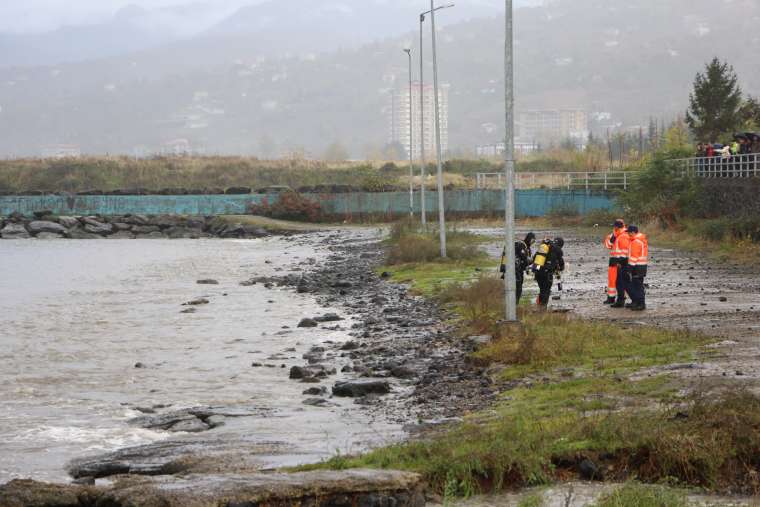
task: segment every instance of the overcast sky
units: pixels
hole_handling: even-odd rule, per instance
[[[0,32],[11,32],[44,31],[54,29],[62,25],[68,25],[98,22],[108,18],[121,8],[130,5],[138,5],[149,9],[175,5],[190,4],[193,0],[0,0]],[[231,6],[236,6],[257,3],[263,0],[195,0],[198,1],[219,4],[220,9],[227,9]]]

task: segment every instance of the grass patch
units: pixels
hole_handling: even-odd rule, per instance
[[[439,260],[444,261],[441,257],[440,250],[440,241],[438,231],[423,231],[417,224],[405,219],[392,225],[390,236],[387,242],[388,246],[386,260],[388,265],[394,265],[414,263],[427,263]],[[485,258],[485,253],[477,247],[487,239],[467,231],[447,230],[447,256],[445,262],[456,261],[470,261]]]
[[[645,485],[637,483],[630,483],[616,490],[595,503],[594,507],[688,507],[688,502],[687,496],[684,492],[661,486]]]

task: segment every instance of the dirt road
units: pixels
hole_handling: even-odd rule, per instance
[[[647,312],[636,313],[603,305],[606,295],[608,252],[602,244],[604,235],[612,231],[599,228],[598,237],[592,237],[578,230],[536,230],[537,238],[562,236],[565,240],[565,257],[567,269],[563,277],[564,292],[553,291],[553,296],[560,295],[561,299],[551,303],[551,308],[567,310],[584,318],[615,321],[624,324],[649,324],[675,329],[697,331],[716,338],[715,342],[697,363],[678,369],[681,376],[724,381],[729,380],[760,390],[760,270],[717,263],[704,255],[657,247],[657,238],[650,238],[650,262],[647,280]],[[538,288],[532,278],[527,278],[525,284],[526,293],[534,298]],[[500,253],[501,244],[489,245],[489,253],[495,256]],[[491,229],[477,231],[498,236],[502,232]],[[521,228],[518,235],[523,236],[529,230]]]

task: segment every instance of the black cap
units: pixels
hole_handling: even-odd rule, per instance
[[[564,245],[564,239],[560,237],[559,237],[555,239],[554,242],[559,248],[562,248]]]
[[[629,227],[628,225],[627,232],[630,233],[635,233],[633,234],[639,233],[639,229],[638,227],[634,225],[630,225]]]
[[[623,228],[625,225],[623,220],[621,219],[619,219],[615,221],[613,225],[614,228]]]
[[[536,237],[534,233],[533,232],[530,232],[526,235],[525,239],[525,243],[530,244],[534,242]]]

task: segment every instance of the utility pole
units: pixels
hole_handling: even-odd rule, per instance
[[[431,0],[431,19],[432,41],[434,88],[435,119],[436,142],[437,166],[437,180],[439,219],[440,250],[441,258],[447,258],[445,213],[444,206],[444,191],[442,167],[442,154],[440,124],[439,86],[438,81],[437,52],[436,36],[435,13],[436,9],[434,3],[435,0]]]
[[[505,15],[506,19],[505,32],[505,127],[505,153],[504,157],[506,186],[505,205],[505,265],[505,294],[506,322],[517,322],[517,315],[515,257],[515,250],[514,246],[515,230],[514,147],[514,71],[513,6],[512,0],[505,0],[506,4]]]
[[[413,157],[413,105],[412,82],[412,64],[411,49],[404,49],[404,52],[408,54],[409,70],[409,166],[409,207],[410,219],[413,219],[414,215],[414,184],[413,180],[414,176]]]

